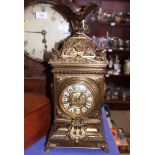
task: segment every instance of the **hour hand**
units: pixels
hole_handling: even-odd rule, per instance
[[[41,30],[43,31],[23,31],[26,33],[39,33],[43,35],[46,35],[47,31],[45,30]]]
[[[25,31],[23,32],[30,33],[41,33],[43,32],[33,31]]]
[[[77,100],[80,101],[80,99],[83,94],[84,93],[81,93],[78,98]]]

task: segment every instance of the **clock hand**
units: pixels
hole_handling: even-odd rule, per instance
[[[83,95],[83,91],[78,98],[77,101],[79,102],[82,95]]]
[[[83,94],[83,92],[82,92],[79,97],[80,98]]]
[[[46,38],[47,31],[46,30],[42,30],[42,32],[41,32],[44,37],[42,41],[45,45],[45,47],[44,45],[46,52],[47,50],[47,46],[46,41],[47,43]]]
[[[42,41],[45,45],[46,46],[44,46],[47,51],[47,47],[46,43],[47,41],[45,35],[46,37],[47,31],[45,30],[41,30],[43,31],[24,31],[27,33],[39,33],[43,35],[44,37]]]
[[[25,31],[23,32],[30,33],[41,33],[42,35],[42,32],[32,31]]]
[[[41,30],[43,31],[24,31],[27,33],[39,33],[43,35],[46,35],[47,33],[47,31],[45,30]]]

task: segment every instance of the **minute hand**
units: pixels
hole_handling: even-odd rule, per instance
[[[78,98],[78,102],[83,94],[82,92]]]
[[[24,31],[27,33],[39,33],[43,35],[46,35],[47,33],[47,31],[45,30],[41,30],[43,31]]]
[[[42,32],[36,31],[24,31],[27,33],[41,33],[42,35]]]

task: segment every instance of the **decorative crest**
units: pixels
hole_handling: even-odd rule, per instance
[[[78,8],[74,6],[75,7],[70,7],[66,5],[59,4],[55,6],[55,10],[56,9],[63,12],[68,18],[71,21],[73,28],[74,33],[80,32],[80,33],[85,31],[84,26],[84,20],[89,13],[97,7],[97,5],[93,3],[88,6],[82,6],[79,8]]]
[[[61,5],[59,4],[55,6],[55,9],[62,11],[64,15],[68,16],[68,18],[72,23],[74,34],[70,37],[65,40],[61,49],[52,49],[51,53],[50,58],[49,64],[65,64],[72,65],[76,64],[81,65],[94,65],[98,64],[104,67],[107,65],[107,62],[105,50],[103,49],[90,38],[86,35],[85,36],[84,21],[85,17],[93,10],[98,6],[92,2],[89,6],[85,6],[78,8],[74,5],[71,7],[65,5]]]

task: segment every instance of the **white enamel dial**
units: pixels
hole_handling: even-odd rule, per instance
[[[86,113],[91,110],[94,105],[94,96],[90,88],[85,85],[81,84],[73,84],[65,88],[61,94],[61,96],[60,100],[62,109],[69,114],[74,114],[76,116],[83,114],[82,115]]]
[[[54,9],[54,5],[49,3],[35,3],[25,8],[24,13],[24,53],[30,57],[31,58],[39,61],[43,61],[44,50],[45,51],[51,51],[51,49],[55,47],[57,43],[65,39],[69,36],[71,35],[71,31],[70,24],[64,16]]]

